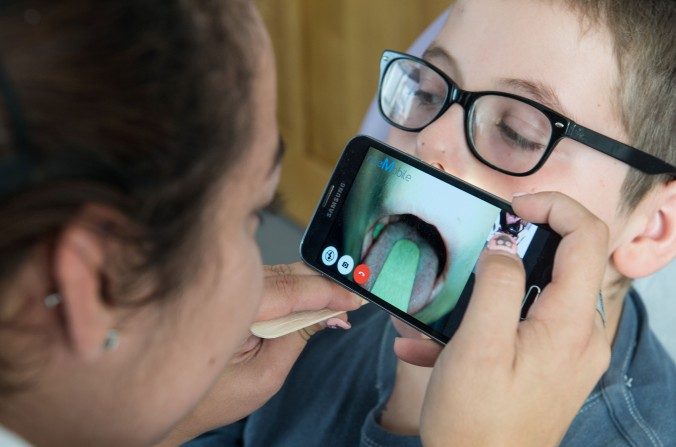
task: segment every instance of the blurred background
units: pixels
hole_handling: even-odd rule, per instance
[[[380,55],[384,49],[406,51],[416,39],[450,4],[450,0],[255,0],[270,32],[277,59],[279,100],[278,118],[287,149],[280,186],[281,206],[274,214],[266,214],[259,236],[265,264],[293,262],[299,259],[298,248],[304,227],[308,222],[333,168],[347,141],[359,131],[360,125],[376,92]],[[636,287],[646,299],[651,326],[672,356],[676,360],[676,260],[653,277],[637,281]]]
[[[277,59],[279,100],[279,121],[287,150],[283,164],[283,174],[279,190],[283,201],[283,214],[299,225],[307,223],[334,165],[348,140],[358,132],[360,124],[376,92],[380,57],[384,49],[406,50],[420,33],[449,6],[449,0],[283,0],[256,0],[271,35]]]

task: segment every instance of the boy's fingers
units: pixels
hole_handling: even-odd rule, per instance
[[[525,272],[521,259],[516,255],[496,250],[485,249],[479,260],[472,295],[458,332],[463,337],[470,337],[485,347],[481,348],[493,347],[500,350],[505,346],[513,346],[520,315],[522,301],[525,291]]]
[[[549,224],[551,228],[563,237],[556,253],[551,282],[545,289],[533,310],[538,317],[582,321],[591,324],[596,312],[596,301],[607,260],[608,240],[608,230],[605,224],[576,201],[560,193],[546,192],[514,198],[513,207],[519,216],[532,222]],[[580,263],[585,263],[582,269]]]
[[[349,311],[358,308],[362,300],[356,295],[318,275],[296,275],[290,270],[281,273],[268,275],[264,280],[264,294],[256,321],[264,321],[284,316],[294,312],[310,310],[318,310],[326,308]]]
[[[408,363],[419,366],[430,367],[434,366],[436,360],[444,347],[431,339],[416,339],[399,337],[395,339],[394,347],[394,351],[398,358]]]

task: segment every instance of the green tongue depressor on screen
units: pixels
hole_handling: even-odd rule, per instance
[[[380,297],[387,297],[388,302],[404,312],[408,309],[420,257],[420,249],[414,242],[402,238],[393,245],[371,289],[372,293]],[[252,324],[250,330],[255,336],[268,339],[280,337],[344,313],[344,311],[335,311],[328,308],[316,311],[306,311],[298,312],[279,318]],[[368,300],[362,299],[362,305],[367,304]]]
[[[389,303],[396,307],[400,310],[406,312],[408,310],[420,257],[420,249],[415,243],[407,239],[402,239],[394,243],[371,289],[373,294],[384,299]]]

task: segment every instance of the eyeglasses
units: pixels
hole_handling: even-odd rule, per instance
[[[424,60],[407,54],[387,50],[383,54],[380,65],[379,106],[382,116],[393,126],[405,131],[418,132],[443,115],[456,102],[463,107],[466,140],[473,155],[485,164],[498,171],[512,176],[526,176],[532,174],[542,167],[559,141],[564,138],[570,138],[617,159],[647,174],[664,174],[676,176],[676,167],[658,158],[582,126],[549,108],[530,99],[507,93],[494,91],[472,92],[463,90],[441,70]]]

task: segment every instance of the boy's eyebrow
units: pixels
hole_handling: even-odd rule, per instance
[[[539,81],[510,78],[503,78],[499,80],[499,84],[508,87],[510,87],[531,96],[537,101],[569,118],[574,120],[568,111],[562,106],[557,94],[556,93],[553,88]]]
[[[284,141],[281,135],[279,135],[278,140],[277,148],[273,159],[273,163],[269,172],[268,175],[271,175],[277,168],[281,163],[286,149]]]
[[[509,87],[532,97],[537,101],[571,119],[574,121],[574,117],[562,106],[557,94],[553,88],[542,82],[533,80],[510,78],[503,78],[499,80],[499,84],[505,87]],[[422,58],[426,60],[435,59],[440,59],[448,65],[453,72],[456,83],[462,84],[460,71],[456,61],[447,50],[433,41],[423,54]]]
[[[461,74],[457,63],[455,59],[442,47],[435,42],[432,42],[428,48],[424,52],[421,58],[425,60],[436,59],[441,59],[444,63],[448,65],[452,71],[454,81],[461,84]]]

